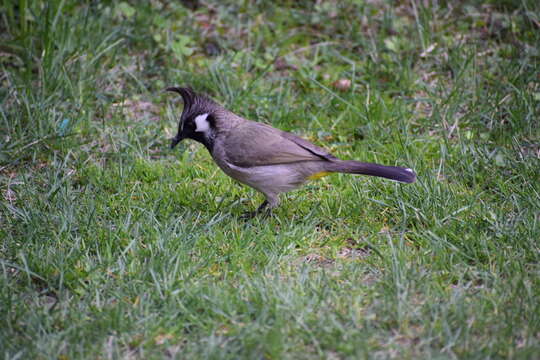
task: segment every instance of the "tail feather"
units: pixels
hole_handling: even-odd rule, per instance
[[[331,168],[329,171],[365,175],[381,177],[406,183],[413,183],[416,179],[416,175],[412,169],[392,166],[388,166],[372,163],[367,163],[351,160],[340,160],[336,161],[333,161]]]

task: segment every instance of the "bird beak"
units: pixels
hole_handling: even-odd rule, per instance
[[[185,138],[180,134],[177,135],[177,136],[172,139],[170,147],[172,149],[181,141]]]

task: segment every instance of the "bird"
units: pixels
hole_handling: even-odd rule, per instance
[[[192,88],[175,86],[166,88],[167,91],[176,92],[182,97],[184,106],[178,124],[178,132],[171,142],[171,150],[184,139],[192,139],[205,146],[216,164],[226,174],[239,182],[251,187],[263,194],[265,199],[255,212],[249,213],[253,216],[263,212],[270,212],[281,203],[278,195],[298,188],[309,180],[314,180],[333,173],[344,173],[366,175],[385,178],[404,183],[413,183],[417,179],[413,169],[351,160],[342,160],[320,147],[296,135],[273,127],[264,123],[248,120],[230,111],[207,96],[196,92]]]

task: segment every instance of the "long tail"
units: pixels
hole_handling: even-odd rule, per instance
[[[413,183],[416,179],[416,174],[412,169],[392,166],[388,166],[372,163],[367,163],[351,160],[337,160],[332,162],[328,170],[330,171],[337,172],[375,176],[389,179],[406,183]]]

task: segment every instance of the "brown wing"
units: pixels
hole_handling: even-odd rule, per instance
[[[237,166],[246,167],[289,163],[302,161],[325,160],[336,159],[333,156],[323,149],[307,141],[292,134],[271,127],[267,125],[255,122],[247,121],[234,128],[227,136],[223,144],[228,161]]]
[[[280,131],[283,137],[295,143],[299,146],[326,160],[332,160],[337,158],[331,154],[325,149],[315,145],[312,143],[291,133]]]

